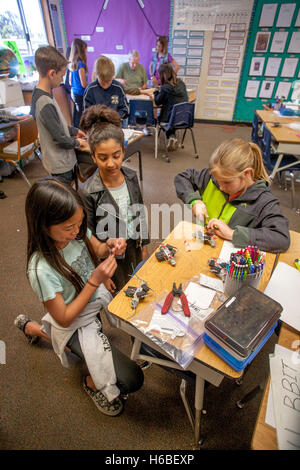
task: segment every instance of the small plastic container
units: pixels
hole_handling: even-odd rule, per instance
[[[275,324],[278,320],[282,311],[282,306],[277,302],[268,296],[249,285],[245,285],[234,295],[229,298],[206,320],[204,326],[206,332],[209,336],[212,332],[212,337],[221,346],[225,345],[228,351],[232,351],[237,354],[236,358],[246,359],[256,348],[268,332]]]
[[[258,276],[256,273],[252,274],[247,274],[247,275],[246,279],[242,280],[238,280],[231,277],[227,274],[225,278],[224,285],[224,291],[226,295],[230,296],[235,295],[235,294],[242,286],[247,285],[257,288],[261,279],[262,273],[264,271],[261,271]]]

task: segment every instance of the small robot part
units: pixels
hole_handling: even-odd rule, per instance
[[[147,292],[151,289],[144,280],[142,282],[139,287],[129,286],[124,291],[127,297],[132,297],[131,306],[135,311],[137,307],[140,301],[140,300],[144,299],[147,295],[151,295]]]
[[[208,264],[209,266],[211,271],[215,274],[222,279],[224,278],[227,273],[227,263],[221,261],[220,259],[216,258],[211,258],[208,260]]]
[[[193,237],[204,243],[208,243],[214,248],[216,247],[216,243],[214,237],[214,235],[209,232],[207,232],[203,233],[202,231],[198,230],[192,234]]]
[[[177,250],[175,247],[168,244],[164,245],[165,244],[161,244],[159,247],[159,251],[156,252],[155,255],[159,262],[160,261],[169,261],[169,263],[173,266],[177,265],[176,264],[176,260],[175,262],[174,256]]]

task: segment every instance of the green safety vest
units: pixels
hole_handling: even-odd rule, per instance
[[[236,208],[227,201],[223,193],[216,186],[210,178],[209,182],[202,195],[202,199],[207,209],[208,214],[210,219],[215,218],[222,220],[228,225],[231,218],[236,210]]]

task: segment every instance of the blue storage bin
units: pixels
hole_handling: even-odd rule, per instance
[[[219,356],[234,369],[237,371],[243,370],[254,358],[258,353],[263,346],[270,337],[274,331],[278,322],[277,321],[271,329],[262,340],[256,348],[247,358],[240,361],[234,357],[223,348],[217,343],[205,332],[203,336],[203,340],[205,344]]]

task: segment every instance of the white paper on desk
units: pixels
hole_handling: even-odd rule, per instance
[[[300,385],[300,365],[299,361],[294,361],[290,358],[286,357],[270,356],[270,364],[272,391],[276,423],[276,430],[279,450],[300,450],[300,399],[299,395]]]
[[[299,310],[300,288],[300,273],[296,268],[292,267],[285,263],[279,262],[275,269],[273,274],[265,290],[265,294],[272,298],[281,304],[283,308],[280,319],[300,332],[300,315]]]
[[[231,253],[235,252],[239,250],[239,248],[234,246],[233,243],[225,240],[223,243],[223,245],[220,253],[218,258],[222,260],[227,263],[231,262],[230,261],[230,257]]]
[[[275,428],[276,426],[273,401],[272,388],[272,384],[270,380],[269,394],[268,395],[266,410],[265,420],[266,424],[267,424]],[[294,353],[295,352],[282,346],[275,343],[274,356],[283,358],[287,357],[287,358],[291,357]]]
[[[185,294],[189,303],[189,304],[193,304],[199,308],[200,309],[208,309],[214,297],[215,293],[215,291],[211,289],[202,286],[193,282],[190,282],[185,290]]]

